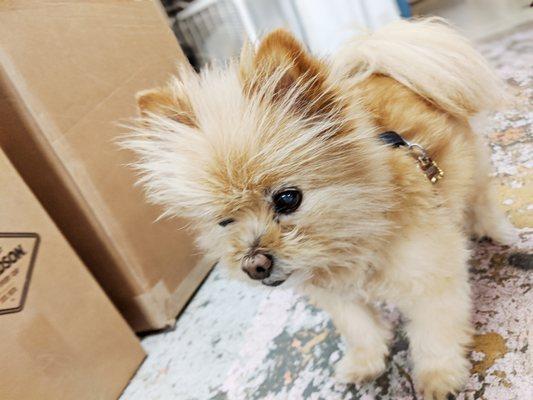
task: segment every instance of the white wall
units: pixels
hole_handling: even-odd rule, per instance
[[[303,31],[310,48],[315,54],[324,55],[334,52],[344,40],[362,30],[373,29],[399,18],[399,11],[395,0],[294,0],[294,5],[300,17]]]

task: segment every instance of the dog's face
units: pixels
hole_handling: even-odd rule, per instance
[[[274,286],[281,284],[290,276],[297,281],[312,279],[333,269],[353,266],[354,258],[367,243],[380,237],[388,228],[384,215],[388,207],[388,195],[383,183],[387,176],[386,169],[376,161],[380,147],[372,137],[372,130],[362,113],[347,102],[339,87],[332,83],[326,65],[307,54],[289,34],[279,30],[266,37],[256,52],[245,50],[238,65],[209,70],[199,76],[186,71],[167,87],[140,93],[138,100],[142,118],[125,145],[138,153],[142,180],[152,201],[165,205],[168,215],[179,215],[190,219],[198,234],[200,247],[236,275]]]

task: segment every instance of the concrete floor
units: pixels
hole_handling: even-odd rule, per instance
[[[309,305],[305,299],[288,290],[259,288],[226,279],[220,270],[215,269],[177,322],[175,330],[145,337],[142,342],[149,356],[123,395],[122,400],[191,399],[383,399],[415,399],[410,374],[411,367],[407,350],[408,344],[400,329],[397,330],[387,372],[375,382],[361,386],[337,384],[332,376],[334,363],[342,356],[344,346],[326,314]],[[500,183],[502,207],[506,208],[514,224],[521,229],[521,239],[512,249],[487,243],[476,244],[471,267],[471,279],[474,290],[476,337],[475,350],[471,356],[474,366],[471,379],[460,399],[521,400],[532,397],[533,381],[530,368],[531,352],[531,320],[533,304],[532,276],[526,270],[510,266],[506,258],[518,248],[533,249],[533,172],[533,116],[531,109],[533,94],[532,58],[533,27],[523,27],[517,31],[481,45],[481,49],[507,83],[517,102],[508,109],[491,116],[491,124],[486,134],[491,143],[497,178]],[[394,309],[384,309],[385,314],[397,327],[401,327],[401,318]]]
[[[533,8],[530,7],[531,0],[422,0],[416,2],[412,7],[413,14],[422,16],[431,15],[439,16],[449,20],[467,36],[476,41],[500,34],[519,25],[532,20],[533,16]]]

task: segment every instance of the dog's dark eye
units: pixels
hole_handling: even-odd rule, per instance
[[[224,227],[234,222],[235,220],[232,218],[228,218],[223,220],[218,223],[221,227]]]
[[[274,195],[273,200],[274,208],[277,214],[289,214],[295,211],[300,206],[302,199],[302,194],[300,190],[296,188],[290,188],[279,192]]]

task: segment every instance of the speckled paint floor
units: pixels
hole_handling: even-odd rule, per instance
[[[394,309],[383,309],[387,316],[397,327],[387,371],[373,383],[361,386],[337,384],[333,378],[333,365],[342,355],[344,346],[327,315],[308,304],[306,300],[289,290],[250,287],[246,284],[229,281],[216,268],[179,319],[174,330],[149,336],[142,340],[149,356],[123,395],[123,400],[190,399],[355,399],[368,400],[417,399],[410,374],[411,366],[408,354],[408,343],[401,330],[402,319]],[[486,133],[491,143],[502,204],[520,231],[520,240],[511,248],[494,245],[489,242],[473,243],[474,252],[470,266],[475,306],[474,321],[477,332],[471,357],[473,364],[472,375],[465,391],[459,395],[459,399],[508,400],[533,399],[532,353],[533,343],[532,323],[533,299],[531,261],[514,256],[515,266],[511,266],[507,258],[518,251],[531,251],[533,247],[533,114],[531,110],[533,99],[533,25],[479,46],[509,85],[516,102],[506,110],[492,115],[490,126]]]

